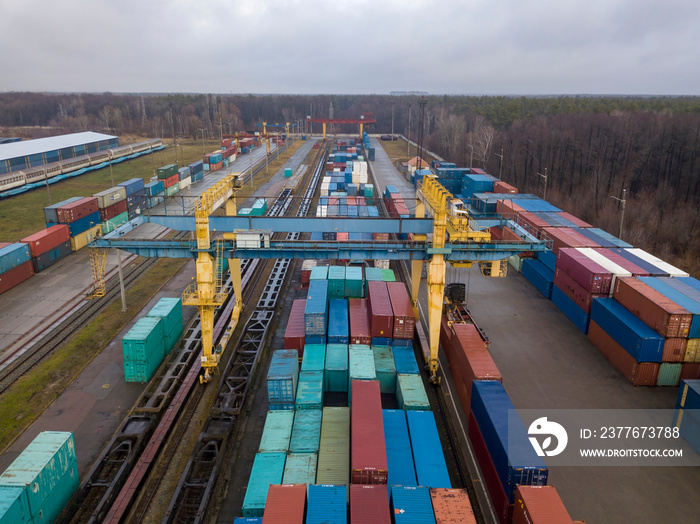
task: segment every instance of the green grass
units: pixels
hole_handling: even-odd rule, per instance
[[[159,260],[132,286],[127,289],[127,312],[121,312],[121,300],[114,301],[94,320],[77,333],[62,347],[32,369],[0,396],[0,450],[5,450],[30,424],[34,422],[83,370],[136,315],[143,309],[148,302],[161,288],[186,262],[181,259]]]
[[[154,176],[157,168],[164,165],[174,163],[175,155],[170,143],[166,149],[128,161],[112,165],[112,176],[108,167],[50,185],[51,204],[76,196],[89,196],[132,178],[143,178],[146,182]],[[46,227],[43,208],[50,205],[46,187],[35,189],[10,198],[0,200],[0,242],[15,242]],[[202,159],[202,142],[184,141],[177,146],[179,165],[183,166]],[[219,147],[219,141],[205,141],[205,148],[208,153]]]
[[[404,139],[400,138],[395,141],[380,141],[381,146],[383,147],[387,154],[393,162],[399,161],[400,162],[404,162],[417,155],[416,147],[410,145],[408,156],[407,153],[407,143]],[[423,158],[429,162],[436,159],[424,150]]]

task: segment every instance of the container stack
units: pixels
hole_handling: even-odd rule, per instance
[[[54,522],[79,486],[77,460],[73,434],[68,432],[45,431],[38,435],[0,476],[0,523],[5,524],[15,524],[25,522]]]
[[[152,309],[147,314],[148,317],[162,318],[162,324],[165,356],[169,354],[181,337],[183,332],[183,327],[182,304],[181,298],[169,298],[165,297],[160,299]]]
[[[144,213],[146,209],[145,192],[145,187],[143,179],[139,178],[133,178],[129,180],[118,184],[118,187],[124,187],[126,191],[127,212],[130,219],[134,218]]]
[[[26,244],[29,248],[34,273],[38,273],[48,268],[72,252],[69,226],[65,224],[57,224],[22,239],[21,242]]]
[[[273,354],[269,370],[267,376],[267,387],[269,407],[270,410],[294,410],[295,406],[295,399],[299,375],[299,370],[298,353],[293,350],[276,350]]]
[[[114,187],[92,195],[98,199],[98,205],[102,222],[102,230],[103,234],[107,234],[128,221],[128,211],[126,189],[122,187]]]
[[[163,328],[163,318],[145,316],[140,318],[123,338],[122,343],[124,362],[124,369],[126,382],[144,383],[149,381],[165,358],[165,342]]]
[[[5,292],[34,275],[34,272],[29,245],[24,243],[16,243],[12,244],[6,243],[0,244],[0,294]]]
[[[64,203],[60,203],[44,210],[48,228],[56,224],[64,224],[68,225],[72,252],[76,251],[85,247],[101,233],[101,214],[98,205],[98,200],[94,197],[77,197]]]
[[[190,167],[186,166],[178,169],[178,181],[180,190],[190,186],[192,181]]]
[[[192,183],[199,181],[203,179],[204,170],[202,161],[198,161],[186,166],[190,168],[190,172],[192,179]]]
[[[144,185],[145,203],[147,208],[152,208],[163,202],[164,198],[164,193],[165,189],[163,180],[157,180]]]
[[[240,216],[264,216],[268,209],[268,204],[266,198],[257,198],[254,202],[252,207],[248,208],[242,208],[238,209],[237,214]]]

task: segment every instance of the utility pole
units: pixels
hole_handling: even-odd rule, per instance
[[[392,103],[392,120],[391,131],[392,139],[393,141],[394,129],[394,103]]]
[[[627,190],[623,188],[623,195],[621,199],[612,195],[609,197],[621,203],[621,215],[619,233],[618,237],[622,239],[624,217],[626,204],[626,192]]]
[[[175,150],[174,154],[175,158],[175,163],[177,166],[178,162],[177,155],[177,151],[175,135],[174,117],[173,110],[173,105],[172,100],[169,105],[170,109],[171,123],[172,134],[173,144],[173,149]]]
[[[110,171],[111,181],[113,188],[115,185],[113,175],[112,165],[111,161],[111,157],[110,156],[109,161]]]
[[[203,155],[207,154],[205,152],[204,136],[204,133],[206,129],[205,128],[201,128],[198,130],[202,132],[202,137]]]
[[[538,175],[544,179],[544,183],[543,200],[546,200],[547,179],[547,168],[544,168],[544,175],[538,172],[537,175]]]
[[[470,158],[470,162],[469,167],[471,168],[473,165],[473,154],[474,150],[473,145],[471,142],[467,144],[468,146],[471,150]]]
[[[411,128],[411,103],[409,99],[408,106],[408,117],[407,146],[407,157],[410,157],[410,150]]]
[[[127,309],[125,291],[122,268],[121,251],[117,248],[118,276],[119,274],[120,291],[122,306],[121,312],[125,312]]]
[[[501,150],[501,154],[495,154],[500,158],[499,169],[499,174],[498,179],[501,180],[502,171],[503,157],[503,147]]]

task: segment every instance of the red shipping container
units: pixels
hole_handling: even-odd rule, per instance
[[[179,176],[180,175],[176,174],[168,178],[164,179],[163,184],[164,182],[164,188],[168,188],[173,186],[177,183],[179,182]],[[213,168],[213,164],[209,164],[212,166]]]
[[[508,498],[506,494],[481,432],[475,419],[473,413],[469,412],[468,435],[471,443],[489,495],[493,504],[496,515],[501,524],[509,524],[512,518],[513,506],[509,504]]]
[[[350,344],[361,344],[370,345],[372,336],[370,328],[367,299],[348,299],[349,309],[350,339]]]
[[[662,358],[662,362],[683,362],[687,346],[688,339],[680,338],[668,338],[665,340]]]
[[[379,381],[373,380],[353,380],[351,386],[352,392],[351,427],[351,484],[379,484],[386,485],[388,471],[382,413],[381,397]]]
[[[304,524],[307,484],[283,484],[281,485],[270,485],[269,487],[262,520],[263,524]]]
[[[567,234],[574,239],[579,242],[586,245],[580,246],[579,247],[601,248],[601,246],[596,242],[583,235],[577,231],[569,228],[564,228]]]
[[[628,271],[634,276],[649,276],[652,274],[641,268],[610,249],[604,248],[600,248],[595,250],[602,254],[608,259]]]
[[[369,308],[371,335],[373,337],[393,338],[393,312],[386,281],[369,281],[367,284],[367,301]]]
[[[501,240],[502,238],[502,229],[497,226],[493,226],[489,228],[489,230],[491,235],[491,239],[494,240]]]
[[[31,260],[30,260],[0,275],[0,294],[5,292],[34,275],[33,264]]]
[[[378,241],[385,241],[389,240],[389,234],[387,233],[373,233],[373,240]]]
[[[671,338],[687,338],[692,320],[692,314],[659,292],[634,277],[616,278],[613,297],[627,309],[653,329],[663,336]]]
[[[556,214],[561,217],[573,223],[578,227],[585,228],[592,228],[593,226],[574,216],[569,213],[565,212],[557,212]]]
[[[513,524],[572,524],[572,518],[571,518],[554,486],[527,486],[519,485],[516,489],[516,495],[513,516]]]
[[[100,210],[100,217],[103,222],[111,219],[127,211],[127,200],[123,200]]]
[[[357,204],[355,205],[362,206],[366,205],[366,201],[365,197],[361,197],[359,196],[354,198],[356,198],[356,200]]]
[[[346,197],[346,202],[348,206],[355,206],[357,205],[356,198],[355,196],[350,196]]]
[[[337,232],[336,235],[336,240],[345,242],[349,241],[349,233],[345,232]]]
[[[530,232],[539,238],[541,236],[541,232],[542,228],[550,227],[549,222],[543,219],[535,213],[525,212],[521,212],[519,215],[519,223],[525,226],[526,230]]]
[[[515,187],[502,181],[498,181],[494,183],[493,189],[493,193],[512,194],[517,194],[519,190]]]
[[[53,249],[70,240],[69,227],[64,224],[58,224],[42,230],[21,240],[20,242],[28,244],[32,258],[34,258]]]
[[[8,242],[0,242],[0,248],[3,248],[8,246],[12,244]]]
[[[552,240],[552,250],[558,257],[560,248],[587,247],[600,247],[588,239],[583,240],[570,234],[571,232],[570,228],[558,228],[548,227],[542,229],[542,238]]]
[[[387,282],[387,288],[393,313],[393,339],[413,340],[415,329],[415,316],[411,301],[405,286],[402,282]]]
[[[519,213],[525,210],[510,200],[499,200],[497,203],[497,213],[502,215],[505,219],[512,219],[516,217]]]
[[[303,357],[303,352],[305,341],[305,320],[304,315],[306,304],[306,299],[298,299],[293,301],[284,337],[284,349],[291,350],[297,350],[300,358]]]
[[[61,207],[56,210],[59,223],[72,223],[99,210],[97,197],[86,197]]]
[[[563,271],[579,284],[582,288],[591,293],[600,294],[609,294],[611,290],[613,276],[611,272],[576,249],[574,248],[562,248],[556,261],[556,267]]]
[[[388,493],[387,487],[380,485],[370,485],[350,484],[349,489],[350,524],[392,524]]]
[[[430,494],[436,522],[442,524],[477,524],[467,489],[457,489],[431,488]]]
[[[512,241],[519,242],[523,241],[523,238],[516,234],[513,230],[506,226],[504,226],[502,230],[502,241]]]
[[[399,217],[405,217],[410,216],[410,213],[403,200],[399,202],[394,202],[394,210],[398,218]]]
[[[592,319],[589,324],[588,338],[594,346],[598,348],[613,365],[635,386],[655,386],[659,369],[659,363],[655,363],[649,362],[639,363],[594,321]]]
[[[686,363],[688,362],[682,364],[681,372],[680,377],[681,380],[691,380],[700,379],[700,363]]]
[[[596,298],[608,297],[608,294],[593,294],[583,288],[570,276],[565,273],[562,269],[557,267],[555,271],[554,284],[571,299],[583,310],[590,315],[593,300]]]

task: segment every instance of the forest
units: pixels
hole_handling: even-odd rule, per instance
[[[302,95],[132,94],[16,93],[0,93],[0,135],[29,138],[88,130],[123,135],[170,138],[174,135],[194,139],[244,131],[261,131],[260,122],[298,122],[303,130],[307,114],[315,118],[357,118],[370,112],[378,122],[366,130],[371,133],[400,133],[414,140],[422,133],[426,148],[459,165],[480,167],[527,192],[535,193],[592,224],[618,236],[624,199],[623,239],[689,271],[700,277],[700,97],[580,96],[516,97],[427,96],[422,105],[418,96],[362,95]],[[356,131],[350,126],[335,128],[339,132]],[[312,131],[321,132],[318,123]]]

